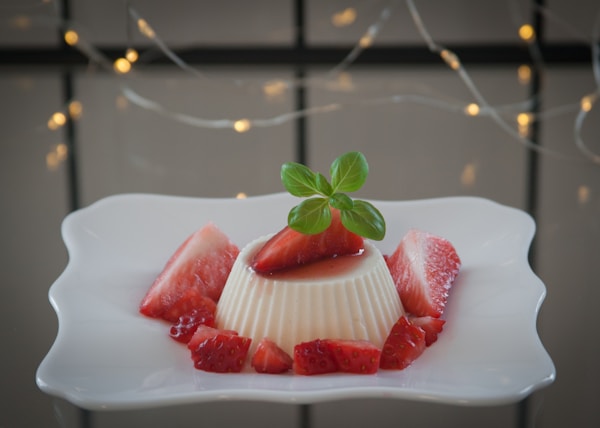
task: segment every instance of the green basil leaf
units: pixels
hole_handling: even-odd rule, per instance
[[[319,193],[324,196],[331,196],[333,193],[333,189],[331,185],[324,176],[320,173],[316,173],[315,177],[316,179],[316,189],[317,187]]]
[[[318,193],[315,174],[306,166],[295,162],[289,162],[283,164],[281,168],[281,179],[284,186],[289,193],[295,196],[302,197],[306,197],[314,195]]]
[[[385,237],[386,228],[385,221],[382,215],[371,203],[360,200],[354,200],[354,205],[352,210],[341,211],[341,220],[343,225],[352,232],[369,239],[377,240],[381,240]]]
[[[299,232],[306,234],[316,234],[324,231],[331,223],[331,212],[326,198],[312,198],[305,200],[298,205],[291,209],[288,215],[288,223],[289,227]]]
[[[352,192],[360,189],[366,180],[368,173],[368,164],[363,154],[359,152],[349,152],[335,159],[330,168],[331,182],[334,192]]]
[[[367,239],[381,240],[385,235],[386,229],[385,220],[379,211],[371,204],[365,201],[351,199],[346,193],[355,191],[361,188],[365,181],[368,174],[368,164],[363,154],[359,152],[349,152],[336,158],[330,167],[331,183],[320,173],[315,173],[302,164],[291,162],[285,163],[281,169],[281,179],[287,191],[294,196],[303,197],[313,197],[305,200],[291,210],[288,215],[288,225],[293,229],[306,234],[315,234],[324,231],[331,223],[331,207],[340,210],[343,225],[349,230]]]
[[[350,210],[353,208],[354,204],[353,200],[345,194],[341,193],[334,193],[329,199],[329,204],[334,208],[341,210]]]

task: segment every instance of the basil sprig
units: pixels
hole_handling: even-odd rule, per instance
[[[362,200],[350,198],[346,193],[356,191],[362,187],[368,174],[368,164],[363,154],[359,152],[348,152],[335,159],[330,168],[331,183],[320,173],[315,173],[304,165],[293,162],[283,164],[281,170],[281,179],[287,191],[294,196],[308,198],[290,210],[288,217],[288,225],[293,229],[305,234],[315,234],[324,231],[331,224],[331,214],[330,207],[340,210],[342,223],[349,231],[369,239],[382,240],[385,235],[386,228],[385,221],[381,213],[369,202]]]

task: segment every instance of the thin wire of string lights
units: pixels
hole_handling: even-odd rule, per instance
[[[434,40],[414,0],[405,0],[404,4],[420,36],[432,55],[437,55],[459,77],[471,96],[471,100],[449,100],[445,97],[411,92],[394,93],[384,96],[362,96],[354,100],[311,106],[305,109],[289,111],[269,117],[254,117],[250,114],[236,118],[221,117],[217,118],[200,117],[176,111],[133,88],[127,79],[142,74],[143,56],[132,47],[133,28],[184,73],[204,84],[214,83],[203,71],[189,65],[164,41],[151,24],[132,2],[126,3],[128,47],[123,56],[114,61],[107,58],[97,46],[87,40],[76,22],[60,22],[53,24],[47,19],[39,19],[36,14],[40,7],[28,7],[25,15],[17,14],[10,22],[27,28],[41,22],[46,26],[56,24],[63,33],[65,42],[74,49],[78,49],[90,61],[89,73],[99,68],[112,73],[121,78],[121,89],[123,98],[137,107],[185,125],[203,128],[230,130],[241,133],[257,128],[278,126],[302,117],[328,114],[351,107],[365,107],[409,103],[425,105],[472,117],[486,117],[518,143],[541,154],[571,161],[589,161],[600,165],[600,154],[593,151],[583,138],[583,128],[600,95],[600,55],[599,50],[600,8],[590,38],[564,21],[549,9],[538,5],[534,7],[549,19],[560,23],[562,27],[588,45],[592,53],[592,68],[596,88],[585,94],[575,94],[572,102],[533,113],[530,110],[533,100],[542,94],[534,94],[528,99],[505,105],[492,105],[481,92],[458,55]],[[382,29],[390,23],[390,18],[401,6],[401,0],[388,0],[381,3],[379,15],[366,29],[354,46],[340,62],[324,74],[316,74],[300,79],[270,79],[266,81],[251,81],[238,78],[231,78],[231,90],[245,90],[258,86],[266,93],[281,93],[299,85],[330,91],[348,91],[348,71],[362,52],[373,46]],[[582,157],[569,155],[533,143],[528,136],[528,129],[535,120],[557,117],[577,111],[573,125],[574,145]],[[518,28],[519,36],[529,49],[532,63],[539,67],[544,67],[535,32],[529,24],[523,24]],[[48,129],[58,129],[63,125],[55,120],[56,113],[62,113],[75,120],[82,114],[82,107],[78,100],[70,100],[62,109],[52,114],[48,124]],[[507,0],[515,23],[527,22],[519,13],[512,0]],[[519,67],[519,77],[527,80],[528,66]],[[55,5],[55,0],[41,0],[40,5]]]
[[[335,103],[282,114],[269,118],[243,119],[223,119],[211,120],[194,117],[169,110],[136,92],[132,88],[124,87],[124,94],[132,103],[170,118],[190,125],[221,129],[233,129],[243,133],[254,126],[259,127],[276,126],[299,117],[328,113],[341,110],[351,105],[363,105],[409,103],[421,104],[444,109],[471,116],[489,117],[499,127],[521,144],[529,149],[558,158],[577,160],[572,157],[539,145],[530,140],[523,129],[534,121],[543,117],[556,116],[579,107],[579,111],[574,124],[574,134],[575,142],[581,154],[594,163],[600,163],[600,156],[588,148],[581,135],[584,123],[597,98],[598,89],[594,93],[583,96],[580,102],[545,110],[535,115],[531,113],[523,113],[532,103],[531,99],[508,106],[493,106],[485,98],[462,63],[458,55],[435,41],[430,34],[413,0],[406,0],[406,4],[412,20],[430,51],[439,56],[459,77],[474,98],[475,103],[450,103],[444,100],[416,94],[393,94],[387,97],[369,98],[347,103]],[[377,21],[370,25],[346,57],[325,75],[335,78],[348,69],[363,51],[371,47],[396,6],[397,1],[388,1],[382,8]],[[199,72],[187,64],[172,51],[154,32],[140,31],[155,43],[161,51],[183,70],[190,71],[197,76]],[[526,25],[520,28],[520,36],[529,45],[533,62],[537,62],[538,67],[543,67],[543,59],[538,47],[536,38],[531,27]],[[592,39],[589,43],[593,52],[598,50],[597,38],[600,25],[597,21],[594,27]],[[138,24],[142,21],[142,29],[148,24],[131,4],[129,10],[131,16]],[[306,79],[302,82],[280,82],[283,88],[299,84],[306,86],[319,84],[314,80]],[[600,56],[594,53],[592,66],[595,73],[598,88],[600,88],[598,73]],[[519,127],[515,127],[504,118],[508,114],[515,119]],[[244,121],[248,126],[238,127],[240,120]],[[520,16],[516,21],[525,22]]]

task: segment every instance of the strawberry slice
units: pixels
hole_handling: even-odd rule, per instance
[[[189,313],[193,309],[203,304],[203,295],[217,302],[239,251],[238,247],[234,244],[213,223],[209,223],[188,237],[167,262],[163,270],[155,280],[140,304],[140,312],[146,316],[164,319],[171,322],[176,322],[180,316]]]
[[[315,375],[319,374],[332,373],[338,370],[336,361],[332,351],[325,340],[316,339],[311,341],[305,342],[295,345],[293,358],[294,362],[293,367],[295,373],[302,375]]]
[[[195,368],[205,371],[219,373],[240,372],[244,366],[251,342],[250,338],[240,336],[235,332],[227,330],[222,330],[200,324],[188,345]]]
[[[284,269],[291,268],[327,258],[358,253],[364,249],[364,241],[362,237],[347,230],[341,222],[339,210],[332,209],[332,221],[329,227],[323,232],[312,235],[303,234],[294,230],[287,226],[267,241],[254,257],[251,266],[257,272],[265,274]]]
[[[202,305],[194,309],[189,313],[180,316],[177,322],[171,326],[169,334],[173,339],[182,343],[188,343],[194,334],[199,325],[205,325],[211,327],[215,327],[215,315],[216,305],[210,298],[205,298],[205,305]]]
[[[380,369],[397,370],[401,370],[407,367],[423,353],[426,347],[425,336],[425,332],[422,328],[411,323],[406,316],[402,315],[392,328],[383,346],[381,355],[380,364]]]
[[[370,342],[365,340],[350,340],[328,339],[324,341],[330,350],[337,366],[338,371],[342,372],[358,374],[371,374],[376,373],[379,367],[381,353],[380,349]]]
[[[443,330],[443,327],[446,321],[440,318],[435,318],[430,316],[418,317],[410,316],[409,320],[412,324],[422,328],[425,332],[425,342],[427,347],[437,341],[439,333]]]
[[[461,267],[461,261],[455,249],[450,242],[443,238],[413,228],[405,235],[392,255],[386,258],[387,264],[398,291],[405,310],[416,316],[430,316],[437,318],[442,315],[447,301],[449,291]]]
[[[282,349],[274,342],[264,337],[259,343],[253,356],[251,361],[251,365],[258,373],[277,374],[289,371],[293,366],[293,360],[291,356]]]

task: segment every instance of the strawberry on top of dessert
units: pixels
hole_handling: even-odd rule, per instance
[[[332,218],[330,226],[322,232],[310,235],[304,234],[295,230],[288,226],[284,228],[267,241],[255,255],[251,264],[252,269],[260,273],[270,273],[281,270],[294,268],[323,259],[359,253],[364,250],[364,241],[362,237],[346,229],[342,224],[339,210],[331,208]]]

